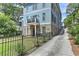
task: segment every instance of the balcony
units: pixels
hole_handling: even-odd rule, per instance
[[[36,19],[29,19],[28,18],[27,23],[39,23],[39,21],[36,17]]]

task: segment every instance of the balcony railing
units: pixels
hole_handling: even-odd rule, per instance
[[[39,20],[37,19],[29,19],[28,18],[27,23],[39,23]]]

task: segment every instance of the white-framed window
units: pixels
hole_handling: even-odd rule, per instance
[[[33,10],[37,10],[37,4],[33,4]]]
[[[45,21],[46,17],[45,19],[46,16],[46,13],[43,13],[42,16],[43,21]]]
[[[44,2],[43,4],[42,2],[42,6],[44,9],[46,4]]]

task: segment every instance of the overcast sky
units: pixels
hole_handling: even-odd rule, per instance
[[[66,19],[67,13],[66,15],[66,10],[68,3],[60,3],[60,7],[62,14],[62,21],[63,21],[65,17]]]

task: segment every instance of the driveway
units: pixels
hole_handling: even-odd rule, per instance
[[[28,56],[74,56],[73,51],[72,53],[72,48],[68,39],[68,36],[67,29],[65,29],[65,33],[63,35],[59,35],[54,37],[49,41],[42,46],[37,49],[37,50],[33,52]]]

